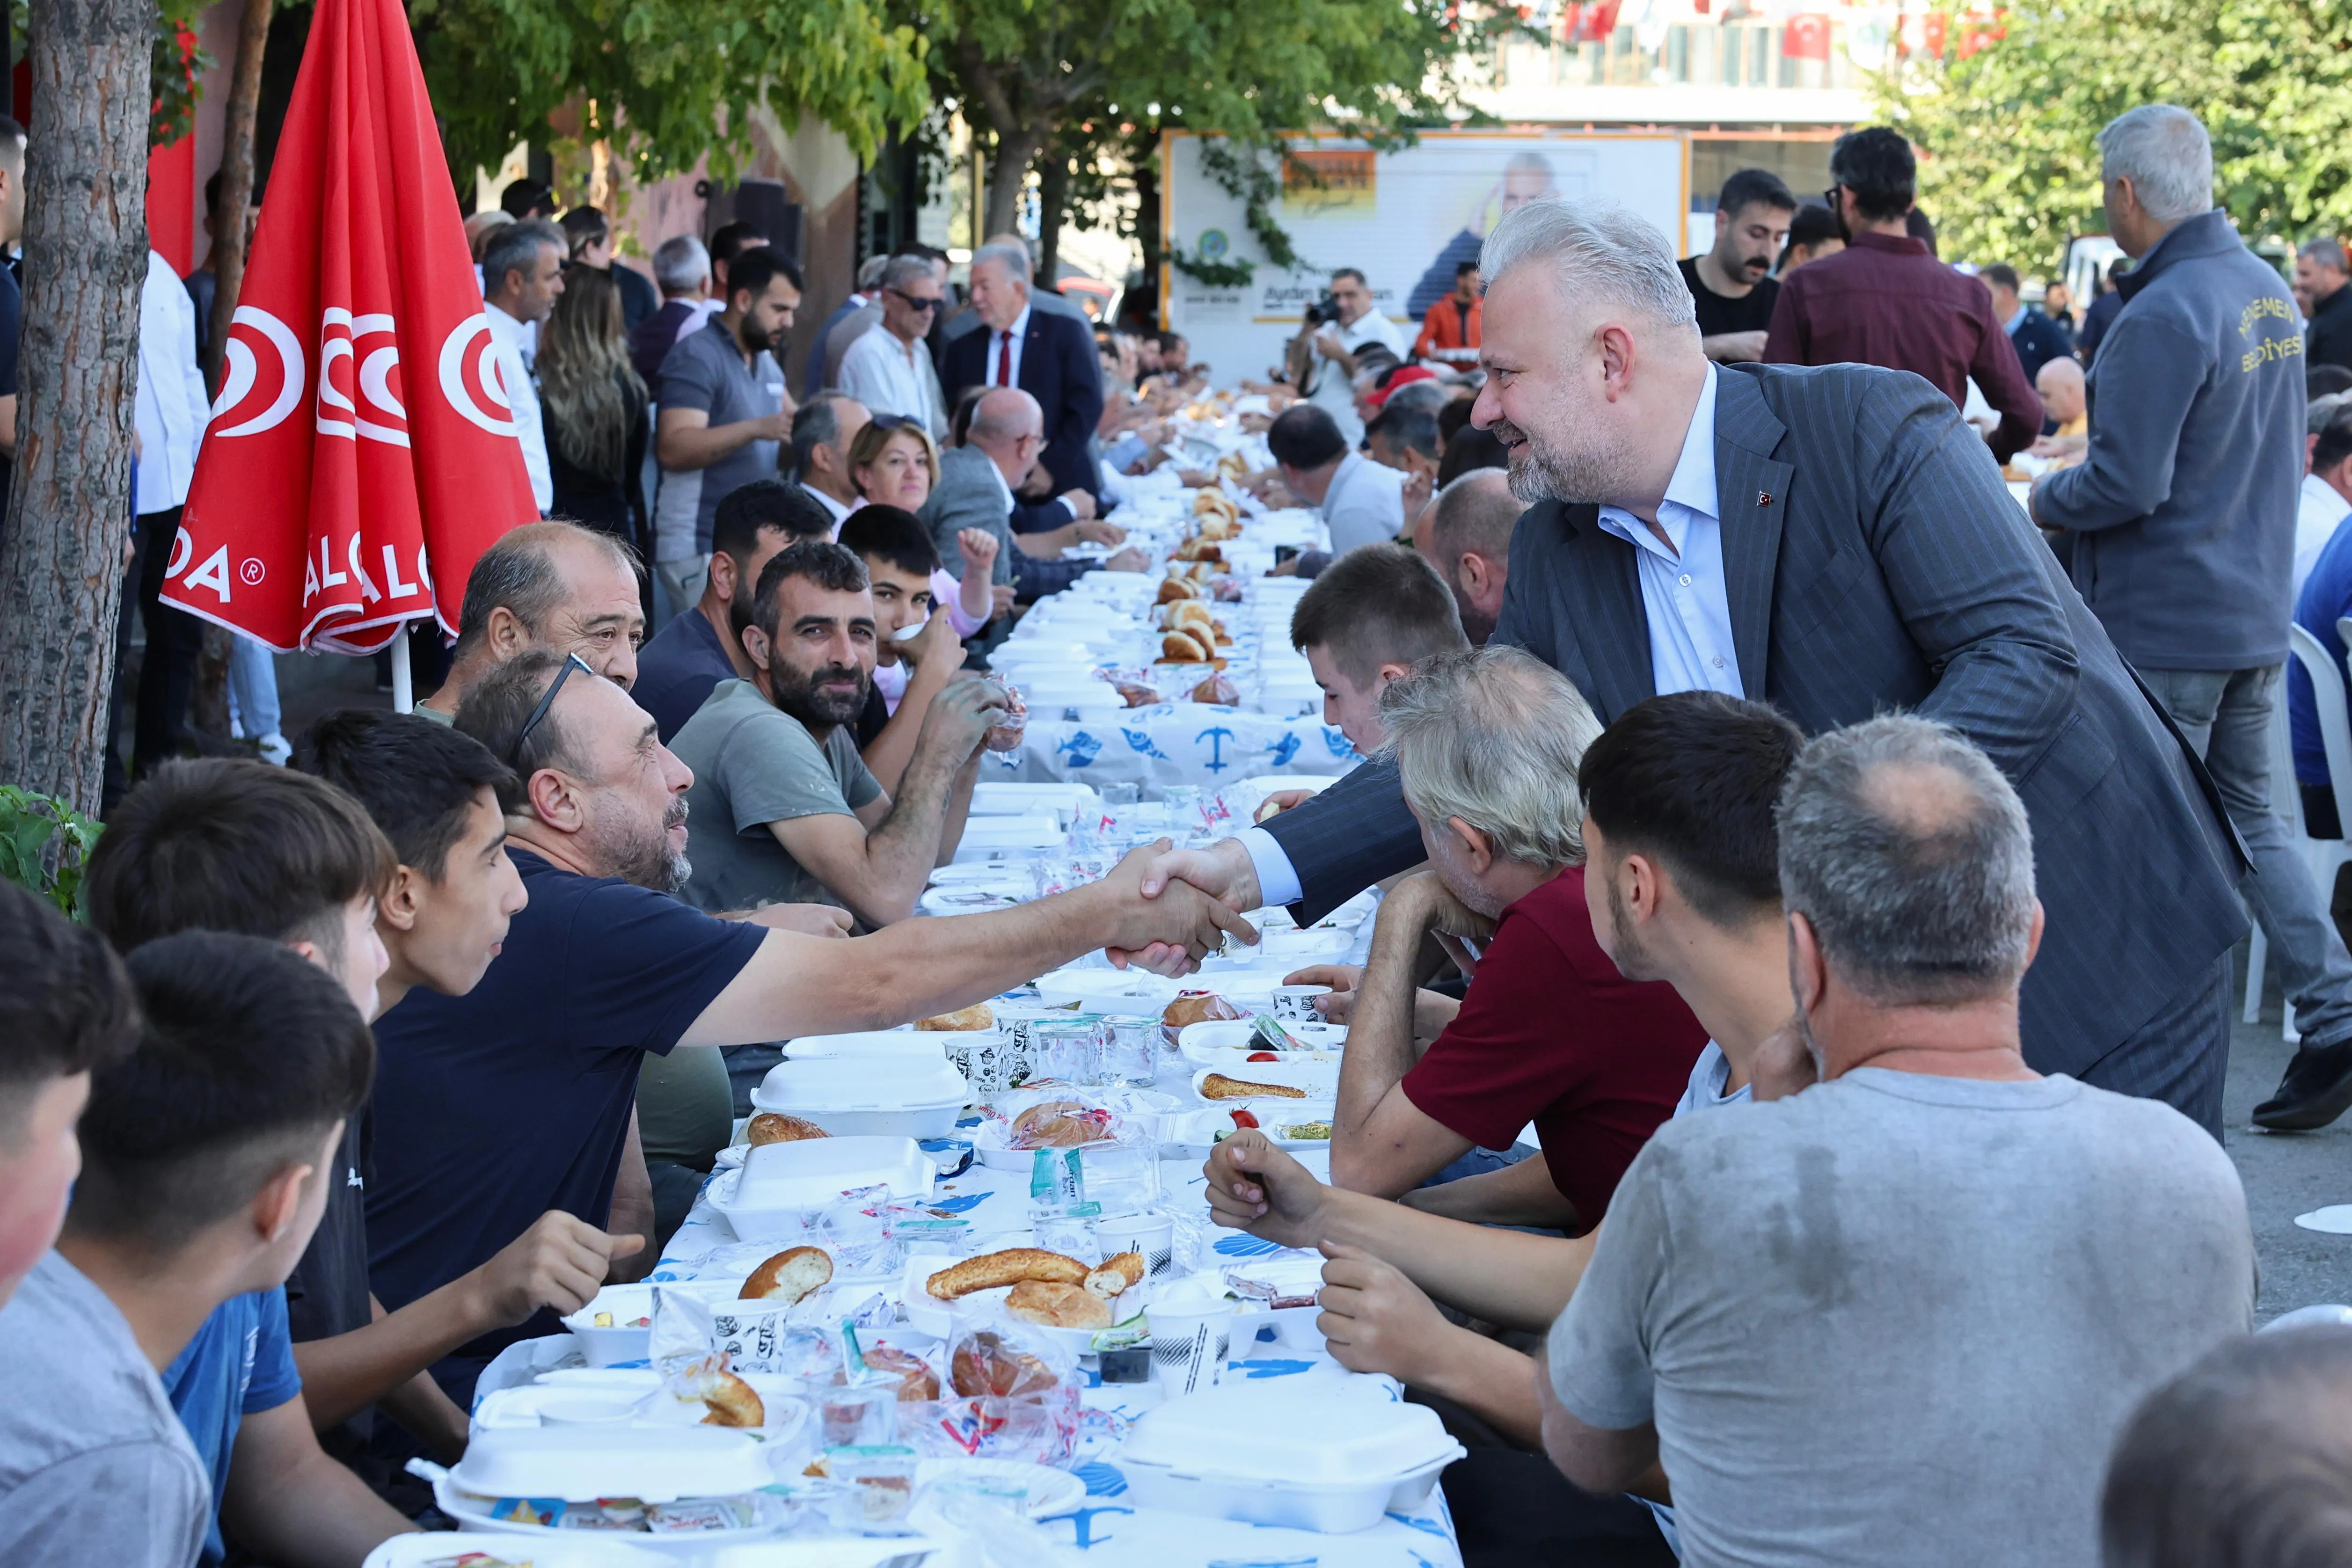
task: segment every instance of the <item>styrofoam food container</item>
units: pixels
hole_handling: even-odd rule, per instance
[[[533,1568],[676,1568],[677,1558],[606,1536],[571,1531],[563,1541],[533,1544],[529,1553]],[[458,1544],[458,1538],[446,1531],[401,1533],[388,1538],[365,1556],[361,1568],[416,1568],[463,1555],[477,1549],[477,1543]]]
[[[885,1185],[894,1196],[923,1202],[930,1197],[937,1169],[911,1138],[902,1135],[850,1135],[761,1145],[750,1150],[739,1170],[720,1173],[709,1190],[713,1207],[727,1219],[740,1239],[749,1242],[801,1235],[808,1217],[847,1191]]]
[[[993,1314],[1010,1294],[1012,1287],[998,1287],[974,1292],[947,1302],[930,1295],[926,1287],[929,1276],[961,1260],[955,1257],[922,1253],[909,1258],[901,1284],[901,1301],[908,1326],[941,1340],[955,1334],[961,1315],[966,1321]],[[1090,1353],[1096,1335],[1108,1330],[1067,1329],[1017,1321],[1025,1329],[1057,1341],[1075,1355]],[[1151,1296],[1151,1281],[1148,1278],[1109,1301],[1114,1327],[1139,1314]],[[989,1245],[971,1256],[1031,1244],[1028,1240],[994,1237]]]
[[[618,1425],[669,1428],[698,1424],[704,1410],[699,1404],[667,1398],[641,1410],[640,1404],[659,1389],[658,1375],[648,1369],[613,1375],[633,1380],[609,1386],[561,1382],[541,1382],[498,1390],[483,1397],[472,1415],[473,1430],[516,1430],[544,1427]],[[804,1424],[808,1408],[798,1379],[775,1374],[740,1374],[761,1398],[766,1417],[760,1431],[770,1441],[786,1440]],[[588,1419],[592,1406],[614,1412],[607,1419]]]
[[[880,1056],[935,1057],[944,1061],[947,1034],[905,1029],[798,1037],[784,1042],[784,1051],[788,1059],[851,1058]]]
[[[922,1138],[944,1136],[951,1131],[971,1093],[963,1074],[945,1059],[944,1048],[937,1060],[918,1060],[913,1052],[785,1060],[772,1068],[750,1099],[755,1110],[783,1112],[811,1121],[835,1137],[875,1134]]]
[[[703,1558],[703,1568],[917,1568],[937,1553],[956,1548],[958,1541],[934,1536],[811,1538],[803,1536],[783,1542],[723,1548]]]
[[[1228,1113],[1246,1107],[1261,1123],[1260,1131],[1278,1147],[1291,1151],[1329,1151],[1330,1139],[1300,1139],[1285,1136],[1279,1129],[1286,1124],[1334,1121],[1336,1103],[1329,1099],[1297,1102],[1276,1099],[1257,1099],[1249,1101],[1219,1102],[1207,1108],[1167,1119],[1161,1143],[1181,1147],[1186,1157],[1206,1157],[1220,1140],[1220,1134],[1236,1130]]]
[[[1297,1106],[1312,1101],[1328,1102],[1336,1097],[1339,1077],[1339,1062],[1284,1062],[1242,1063],[1243,1071],[1204,1068],[1193,1075],[1191,1085],[1194,1096],[1208,1104],[1226,1106],[1249,1105],[1255,1111],[1264,1106]],[[1304,1092],[1304,1101],[1295,1101],[1286,1096],[1246,1097],[1238,1099],[1209,1100],[1202,1094],[1202,1084],[1212,1071],[1224,1071],[1224,1076],[1259,1083],[1296,1088]]]
[[[1067,967],[1044,976],[1035,982],[1041,1004],[1047,1008],[1064,1008],[1076,1004],[1080,1010],[1119,1016],[1156,1017],[1185,983],[1136,969],[1121,970],[1094,967]]]
[[[1442,1469],[1467,1454],[1432,1409],[1372,1395],[1244,1386],[1209,1389],[1160,1406],[1139,1418],[1117,1460],[1139,1506],[1338,1534],[1370,1528],[1389,1511],[1409,1512],[1422,1506]]]
[[[744,1434],[721,1428],[693,1426],[654,1432],[640,1428],[532,1428],[485,1431],[470,1440],[465,1456],[447,1474],[455,1488],[487,1498],[512,1497],[583,1499],[629,1497],[646,1501],[672,1501],[686,1498],[733,1496],[758,1490],[775,1480],[761,1445]]]
[[[619,1364],[646,1361],[649,1351],[650,1326],[631,1326],[637,1318],[649,1318],[653,1308],[653,1286],[643,1282],[605,1286],[579,1311],[561,1320],[577,1341],[582,1355],[591,1367],[609,1367]],[[593,1321],[600,1312],[610,1312],[614,1326],[597,1328]]]
[[[1194,1061],[1224,1063],[1233,1060],[1232,1052],[1246,1053],[1265,1048],[1256,1041],[1255,1019],[1207,1020],[1186,1026],[1178,1034],[1179,1051]],[[1284,1022],[1283,1028],[1290,1034],[1314,1048],[1309,1051],[1285,1053],[1307,1060],[1318,1060],[1324,1051],[1336,1055],[1343,1051],[1347,1036],[1346,1026]]]

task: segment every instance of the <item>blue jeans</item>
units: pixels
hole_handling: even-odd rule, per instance
[[[2352,1038],[2352,958],[2330,915],[2326,900],[2290,843],[2288,828],[2270,798],[2269,743],[2273,707],[2282,698],[2282,664],[2257,669],[2222,672],[2145,670],[2140,674],[2193,748],[2202,756],[2233,825],[2247,846],[2252,866],[2239,888],[2268,943],[2305,1047],[2319,1047]]]
[[[240,733],[247,738],[257,740],[279,735],[282,716],[272,653],[261,644],[241,634],[232,634],[230,641],[228,680],[231,706]]]

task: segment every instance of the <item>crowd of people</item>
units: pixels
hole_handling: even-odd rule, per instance
[[[2128,267],[2083,315],[2007,265],[1947,267],[1916,210],[1912,150],[1885,127],[1840,140],[1820,204],[1760,169],[1727,180],[1698,256],[1606,202],[1529,200],[1504,215],[1410,340],[1343,267],[1243,417],[1270,461],[1220,476],[1171,457],[1171,424],[1209,385],[1181,335],[1093,331],[1009,236],[976,249],[960,303],[941,254],[875,256],[786,381],[801,273],[746,223],[659,246],[651,280],[614,259],[608,220],[524,181],[467,226],[541,518],[485,549],[415,712],[335,711],[286,738],[258,694],[238,698],[260,757],[179,758],[142,681],[133,763],[87,868],[82,924],[1,883],[0,1261],[0,1563],[351,1564],[431,1509],[403,1461],[462,1454],[476,1378],[499,1351],[652,1268],[785,1039],[898,1025],[987,998],[1090,953],[1179,975],[1283,904],[1304,923],[1380,886],[1366,962],[1294,973],[1347,1028],[1325,1178],[1255,1131],[1219,1143],[1205,1173],[1214,1222],[1326,1255],[1320,1326],[1343,1366],[1393,1375],[1471,1449],[1444,1478],[1465,1563],[2247,1564],[2336,1561],[2351,1465],[2326,1402],[2352,1375],[2352,1327],[2254,1335],[2254,1244],[2221,1123],[2237,944],[2259,922],[2303,1039],[2259,1125],[2313,1129],[2352,1106],[2352,896],[2315,885],[2281,820],[2341,831],[2313,686],[2280,684],[2296,625],[2341,669],[2352,593],[2352,371],[2319,359],[2346,309],[2343,250],[2306,244],[2290,287],[2215,208],[2207,131],[2183,110],[2143,106],[2101,134],[2103,199]],[[979,661],[1021,612],[1089,571],[1148,570],[1118,518],[1137,478],[1172,463],[1181,482],[1316,510],[1329,542],[1276,569],[1309,579],[1287,630],[1360,767],[1208,847],[1137,849],[1097,882],[994,913],[913,918],[929,876],[957,853],[984,752],[1020,744],[1020,700]],[[192,293],[151,282],[159,354],[189,349],[140,524],[172,517],[203,416]],[[2273,799],[2268,742],[2279,702],[2292,703],[2299,801]],[[0,121],[0,231],[21,206],[22,132]],[[185,681],[150,594],[147,658],[158,682]]]

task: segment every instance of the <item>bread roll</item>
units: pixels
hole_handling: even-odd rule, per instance
[[[996,1025],[992,1010],[986,1003],[976,1003],[955,1011],[923,1019],[914,1025],[917,1031],[948,1032],[982,1031],[992,1029]]]
[[[1268,1097],[1303,1100],[1307,1097],[1304,1090],[1289,1086],[1260,1083],[1233,1079],[1213,1071],[1203,1080],[1199,1092],[1203,1099],[1215,1100]]]
[[[747,1146],[759,1146],[773,1143],[826,1138],[831,1135],[821,1127],[803,1118],[782,1113],[762,1112],[752,1116],[747,1125],[745,1134]]]
[[[1113,1313],[1103,1297],[1078,1286],[1031,1281],[1015,1285],[1004,1302],[1010,1314],[1024,1321],[1059,1328],[1098,1329],[1111,1326]]]
[[[877,1346],[865,1352],[864,1360],[869,1369],[894,1375],[899,1378],[898,1403],[936,1401],[940,1396],[940,1381],[936,1373],[920,1358],[908,1352],[886,1346]]]
[[[1244,1016],[1230,1002],[1213,991],[1202,990],[1181,991],[1163,1009],[1162,1022],[1171,1033],[1196,1022],[1237,1020]]]
[[[764,1425],[765,1410],[761,1398],[749,1385],[730,1372],[720,1370],[706,1373],[695,1380],[690,1391],[706,1405],[708,1411],[701,1424],[739,1428],[756,1428]]]
[[[1181,627],[1164,632],[1160,647],[1160,660],[1167,663],[1188,664],[1204,662],[1209,655]]]
[[[1034,1247],[1003,1250],[966,1260],[929,1276],[925,1288],[936,1300],[951,1301],[980,1291],[1032,1281],[1076,1285],[1082,1284],[1091,1271],[1087,1266],[1064,1255]]]
[[[1085,1282],[1085,1290],[1102,1298],[1116,1297],[1142,1280],[1146,1271],[1142,1255],[1132,1250],[1113,1256],[1090,1273]]]
[[[1236,706],[1240,700],[1238,690],[1231,679],[1223,674],[1213,674],[1193,687],[1189,695],[1192,702],[1211,706]]]
[[[773,1255],[754,1270],[739,1292],[739,1299],[796,1303],[830,1282],[834,1265],[828,1254],[817,1247],[801,1246]]]
[[[1151,687],[1134,683],[1120,682],[1116,684],[1116,689],[1127,706],[1130,708],[1153,706],[1160,700],[1158,692]]]
[[[1155,602],[1164,604],[1179,600],[1202,597],[1200,587],[1182,576],[1172,573],[1162,581]]]
[[[961,1398],[1007,1397],[1048,1392],[1059,1383],[1051,1368],[1035,1355],[1014,1349],[997,1332],[982,1330],[971,1334],[959,1343],[950,1358],[950,1385]]]

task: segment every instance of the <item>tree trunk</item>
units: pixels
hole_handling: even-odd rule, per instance
[[[1030,166],[1045,138],[1046,127],[1029,123],[1008,130],[1000,127],[990,165],[982,232],[984,238],[1015,232],[1019,204]]]
[[[1070,179],[1068,153],[1058,147],[1049,147],[1040,172],[1040,243],[1035,287],[1046,292],[1055,292],[1057,284],[1058,248]]]
[[[114,643],[131,515],[131,473],[140,295],[146,267],[145,197],[152,0],[34,0],[29,57],[37,121],[28,152],[17,451],[0,557],[0,779],[60,797],[87,814],[100,810]]]
[[[212,319],[207,329],[205,371],[208,385],[217,391],[219,364],[228,340],[247,255],[250,211],[255,183],[255,144],[258,99],[273,5],[272,0],[246,0],[226,110],[219,211],[226,231],[214,234],[211,264],[217,281]]]

